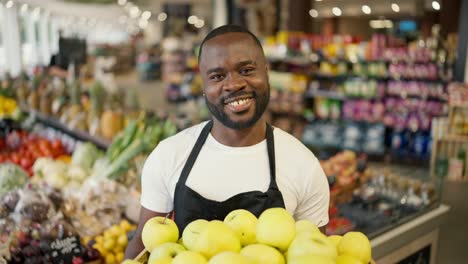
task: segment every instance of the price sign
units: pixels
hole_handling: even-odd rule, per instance
[[[73,257],[77,257],[82,256],[83,253],[80,245],[80,241],[78,236],[71,236],[60,239],[57,239],[52,242],[50,246],[51,248],[51,252],[50,254],[54,263],[59,264],[72,263]]]

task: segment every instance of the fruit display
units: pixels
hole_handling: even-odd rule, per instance
[[[252,264],[261,263],[280,264],[291,263],[295,264],[310,263],[324,264],[333,263],[347,263],[366,264],[371,263],[371,247],[370,242],[366,236],[359,232],[349,232],[341,236],[334,236],[328,237],[320,232],[316,225],[306,220],[296,221],[284,208],[271,208],[266,210],[257,218],[251,213],[242,209],[233,211],[222,221],[217,220],[209,221],[201,219],[193,221],[183,230],[179,231],[173,220],[163,217],[155,217],[149,220],[145,225],[142,232],[142,238],[145,249],[135,260],[126,260],[122,263],[146,263],[150,264],[173,263],[244,264]]]
[[[83,244],[87,245],[95,249],[100,253],[106,264],[121,263],[124,257],[124,251],[128,243],[128,233],[134,230],[136,227],[135,225],[131,224],[126,220],[122,220],[121,222],[106,229],[101,235],[93,237],[84,237],[82,240]]]
[[[58,158],[63,155],[67,154],[60,140],[49,140],[24,130],[16,129],[12,131],[8,131],[5,135],[0,135],[0,163],[7,162],[11,162],[20,166],[27,171],[32,177],[33,171],[32,167],[37,159],[44,157],[53,158]]]
[[[331,197],[331,205],[349,200],[351,198],[353,190],[365,182],[370,178],[371,174],[370,170],[367,167],[366,161],[364,157],[357,157],[355,152],[349,151],[343,151],[325,161],[321,161],[322,168],[327,176],[331,187],[330,195]]]
[[[18,115],[20,111],[15,100],[12,98],[10,98],[0,95],[0,119],[10,117],[18,116]]]
[[[99,258],[94,249],[88,248],[76,241],[76,231],[70,223],[63,216],[60,212],[62,201],[60,191],[44,186],[38,186],[28,185],[23,188],[17,189],[9,192],[2,196],[1,206],[2,216],[0,223],[0,237],[2,244],[7,246],[8,250],[8,254],[1,256],[10,263],[57,263],[60,258],[67,263],[81,263],[92,261]],[[71,250],[58,249],[65,245]]]

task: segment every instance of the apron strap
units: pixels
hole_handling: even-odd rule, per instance
[[[211,119],[205,126],[201,132],[193,148],[183,169],[179,180],[178,183],[179,184],[185,185],[186,181],[195,162],[210,132],[213,125],[213,121]]]
[[[276,168],[275,151],[274,140],[273,127],[269,124],[267,123],[266,137],[267,143],[267,149],[269,161],[270,173],[270,184],[269,188],[272,189],[278,189],[278,187],[276,181]]]

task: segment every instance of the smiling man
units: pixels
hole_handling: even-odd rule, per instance
[[[268,78],[268,65],[259,41],[251,32],[239,26],[227,25],[212,30],[201,43],[199,58],[200,73],[203,79],[206,103],[213,117],[210,121],[193,126],[161,142],[148,158],[143,169],[142,180],[141,212],[136,237],[130,242],[126,252],[126,258],[133,258],[142,250],[141,231],[146,221],[154,216],[164,216],[172,212],[181,233],[187,224],[196,219],[223,220],[228,213],[237,209],[247,209],[257,216],[266,209],[274,207],[284,207],[298,220],[307,219],[317,224],[323,230],[328,221],[329,191],[327,180],[318,160],[300,141],[278,128],[273,128],[262,118],[269,101],[270,89]]]

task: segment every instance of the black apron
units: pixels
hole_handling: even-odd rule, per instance
[[[213,220],[223,220],[232,211],[238,209],[246,209],[258,217],[265,209],[276,207],[286,208],[280,191],[277,186],[276,177],[274,142],[273,129],[268,123],[266,134],[270,173],[270,184],[268,189],[265,193],[260,191],[253,191],[237,194],[224,201],[220,202],[206,199],[186,185],[186,181],[203,145],[209,134],[213,125],[212,121],[209,121],[203,129],[194,146],[182,171],[175,190],[174,205],[174,219],[180,231],[180,236],[186,226],[191,222],[198,219]]]

